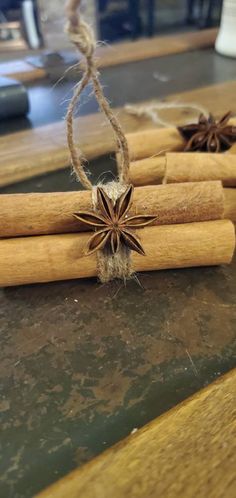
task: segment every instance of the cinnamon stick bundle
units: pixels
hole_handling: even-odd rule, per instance
[[[98,272],[97,267],[97,258],[96,253],[85,257],[85,248],[92,233],[80,233],[78,234],[68,234],[17,238],[0,240],[0,286],[7,286],[72,279],[96,276]],[[133,270],[142,271],[224,264],[231,262],[235,246],[235,233],[233,224],[227,220],[185,224],[147,227],[138,231],[140,239],[146,253],[146,257],[132,251],[131,255]]]
[[[0,196],[0,237],[14,237],[18,236],[74,232],[88,230],[87,226],[82,224],[72,216],[76,211],[93,210],[91,191],[79,191],[77,192],[18,194],[4,195]],[[224,208],[224,198],[221,182],[200,182],[196,183],[175,184],[143,187],[134,189],[134,200],[129,214],[143,213],[157,216],[155,224],[159,225],[212,220],[223,218]]]
[[[232,154],[220,154],[198,153],[167,153],[166,155],[153,158],[148,158],[131,163],[130,172],[130,180],[135,186],[139,186],[147,184],[151,185],[163,183],[195,182],[214,180],[221,180],[225,187],[236,186],[236,155]]]
[[[89,25],[81,19],[78,9],[82,0],[68,0],[66,12],[68,20],[66,27],[67,34],[85,59],[84,71],[80,85],[75,87],[73,96],[69,104],[66,117],[67,127],[67,139],[74,173],[88,193],[48,194],[3,197],[0,223],[2,237],[11,236],[15,238],[1,238],[0,243],[0,285],[4,286],[96,276],[103,282],[107,282],[117,277],[124,279],[128,278],[136,271],[195,266],[214,265],[231,262],[235,246],[235,234],[233,224],[227,220],[216,220],[223,216],[224,202],[222,186],[218,183],[178,185],[177,190],[174,185],[158,187],[148,187],[136,190],[133,203],[133,189],[130,185],[129,171],[130,165],[129,150],[133,146],[127,141],[119,122],[104,95],[94,57],[95,41],[93,33]],[[84,169],[83,154],[76,145],[74,138],[74,110],[83,90],[91,81],[100,109],[109,121],[115,135],[120,157],[118,180],[95,189]],[[160,143],[162,148],[169,150],[175,141],[175,148],[183,147],[183,140],[177,130],[162,130],[163,139]],[[73,213],[79,212],[77,216],[87,226],[90,222],[92,227],[102,228],[91,236],[91,232],[52,235],[35,235],[39,233],[43,234],[79,230],[79,223],[73,219]],[[154,220],[157,215],[159,226],[144,226]],[[127,228],[139,227],[138,237]],[[147,146],[146,141],[142,138],[142,150]],[[126,214],[132,214],[131,205],[136,216],[131,217]],[[93,213],[85,212],[93,208]],[[198,221],[211,219],[217,221]],[[149,131],[146,138],[150,137]]]

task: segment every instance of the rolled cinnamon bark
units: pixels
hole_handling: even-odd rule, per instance
[[[147,158],[131,162],[130,167],[129,177],[132,184],[137,187],[140,187],[144,185],[155,185],[162,184],[165,176],[166,170],[166,155],[160,156]]]
[[[155,158],[148,158],[137,161],[131,163],[130,170],[130,180],[135,186],[150,185],[165,183],[194,182],[220,180],[224,186],[236,186],[236,155],[232,154],[188,153],[168,153],[164,156],[160,156]]]
[[[226,153],[232,154],[236,154],[236,144],[235,142],[232,146]],[[235,127],[236,125],[236,120],[235,122]]]
[[[97,258],[96,253],[86,257],[84,254],[88,240],[91,236],[91,233],[69,234],[29,237],[0,240],[0,286],[8,286],[88,277],[97,276]],[[227,220],[205,222],[144,228],[137,231],[147,256],[142,256],[136,253],[131,253],[132,263],[134,271],[144,271],[199,266],[226,264],[231,262],[235,246],[235,233],[233,224]]]
[[[166,171],[163,183],[193,182],[213,180],[221,180],[224,186],[236,186],[236,155],[230,154],[189,153],[181,153],[177,154],[173,153],[168,153],[166,156]]]
[[[126,137],[127,138],[130,156],[130,160],[132,161],[158,155],[164,155],[168,151],[176,151],[183,150],[185,143],[185,141],[175,127],[171,128],[162,128],[150,129],[138,132],[127,134]],[[119,156],[117,155],[118,163],[119,161]]]
[[[147,158],[154,156],[162,155],[170,151],[183,151],[186,142],[177,129],[174,126],[169,128],[154,128],[132,133],[126,135],[128,143],[131,161]],[[228,152],[236,153],[236,144],[234,144]],[[229,123],[231,125],[236,126],[236,119],[232,118]],[[119,155],[118,160],[119,162]]]
[[[224,204],[224,217],[225,219],[229,219],[235,223],[236,223],[236,189],[234,188],[225,188],[224,191],[224,195],[225,199]]]
[[[67,193],[23,194],[0,195],[0,237],[13,237],[27,235],[49,234],[84,231],[89,229],[73,217],[74,212],[86,210],[92,210],[91,192],[68,192]],[[130,213],[152,214],[157,216],[156,225],[194,222],[219,219],[223,217],[224,207],[224,198],[221,182],[199,182],[201,183],[169,184],[171,185],[148,186],[134,189],[134,199]]]

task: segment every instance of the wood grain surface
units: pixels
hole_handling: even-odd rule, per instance
[[[7,185],[48,172],[65,168],[69,163],[69,156],[65,136],[65,122],[60,122],[30,130],[26,130],[0,137],[0,161],[3,166],[0,171],[0,186]],[[79,139],[79,145],[85,156],[90,159],[115,151],[115,141],[109,125],[101,114],[93,114],[78,119],[75,123]],[[229,109],[236,113],[236,102],[234,97],[236,90],[236,82],[232,81],[202,88],[169,96],[168,100],[172,101],[177,99],[185,103],[196,102],[204,106],[216,115],[219,116]],[[147,118],[138,118],[129,114],[123,109],[117,109],[118,115],[126,133],[157,127]],[[178,123],[186,119],[186,108],[182,112],[173,111],[168,113],[168,118]]]
[[[161,57],[166,55],[175,54],[187,51],[195,50],[201,48],[207,48],[213,46],[217,35],[218,29],[214,28],[198,32],[189,32],[175,35],[159,36],[149,39],[143,39],[133,42],[119,43],[111,46],[99,47],[97,50],[97,54],[99,58],[99,67],[108,67],[120,64],[152,58]]]
[[[27,46],[26,41],[22,38],[18,38],[20,39],[2,40],[1,39],[0,50],[0,54],[2,53],[14,51],[19,50],[27,50],[28,47]]]
[[[236,369],[228,374],[143,428],[86,465],[81,469],[75,471],[37,496],[41,498],[95,498],[150,498],[158,497],[173,498],[234,498],[236,481],[236,415],[235,410],[236,388]]]
[[[99,59],[99,67],[107,67],[127,63],[133,61],[138,61],[150,58],[157,57],[184,52],[201,48],[207,48],[213,46],[216,38],[217,30],[215,28],[202,31],[192,32],[169,36],[160,36],[149,39],[143,39],[133,42],[119,43],[108,46],[97,47],[97,55]],[[0,64],[0,75],[9,76],[24,82],[29,82],[38,79],[46,78],[46,69],[38,68],[32,66],[24,60],[14,60]]]
[[[38,68],[33,66],[27,62],[23,60],[11,60],[0,64],[0,76],[5,76],[13,78],[18,80],[22,82],[35,81],[33,80],[41,79],[46,77],[46,71],[42,68]]]

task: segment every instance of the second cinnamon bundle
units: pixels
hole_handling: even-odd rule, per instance
[[[236,187],[236,155],[227,153],[228,154],[191,153],[173,152],[160,156],[147,158],[137,161],[131,163],[130,172],[130,179],[133,184],[137,186],[148,184],[175,183],[208,181],[211,180],[220,180],[225,187]]]

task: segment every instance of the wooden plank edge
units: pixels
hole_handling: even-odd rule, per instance
[[[104,47],[98,47],[96,54],[98,58],[98,64],[100,68],[104,68],[124,64],[135,61],[140,61],[145,59],[161,57],[165,56],[193,50],[200,48],[207,48],[213,46],[217,35],[217,29],[214,28],[195,32],[191,31],[183,34],[159,36],[149,39],[143,39],[131,42],[119,43]],[[45,78],[48,72],[43,68],[39,68],[32,66],[23,59],[0,64],[0,75],[14,78],[24,82],[28,82]],[[7,71],[7,65],[9,65],[9,69]],[[18,68],[21,64],[21,69]],[[14,63],[16,67],[14,70]]]
[[[236,368],[139,430],[85,465],[81,468],[74,471],[36,496],[39,498],[62,498],[66,496],[73,498],[90,498],[96,494],[96,498],[138,498],[155,496],[182,497],[184,492],[185,498],[203,497],[216,498],[223,496],[230,498],[234,496],[233,476],[235,479],[236,446],[235,401],[236,397]]]
[[[99,47],[96,54],[98,58],[98,64],[100,68],[104,68],[152,58],[156,58],[194,50],[201,48],[208,48],[213,47],[217,34],[217,29],[214,28],[206,30],[194,32],[192,31],[182,34],[176,35],[171,35],[157,36],[150,39],[143,39],[131,42],[119,43],[106,47]]]

